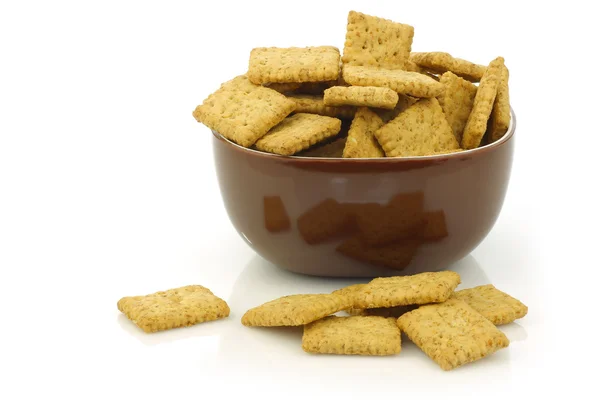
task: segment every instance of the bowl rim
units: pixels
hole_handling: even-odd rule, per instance
[[[514,136],[516,129],[516,116],[512,107],[510,107],[511,118],[507,132],[498,140],[494,142],[481,147],[452,153],[424,156],[394,157],[360,158],[343,158],[321,157],[309,157],[292,155],[290,156],[264,152],[244,147],[228,139],[216,131],[211,130],[215,138],[235,147],[239,150],[257,156],[268,158],[279,161],[309,162],[340,163],[348,164],[355,163],[382,163],[391,164],[420,161],[439,161],[453,159],[458,159],[472,155],[488,153],[500,147],[506,143]]]

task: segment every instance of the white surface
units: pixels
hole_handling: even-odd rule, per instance
[[[535,7],[516,3],[406,2],[309,2],[272,4],[215,2],[210,6],[197,2],[1,2],[0,11],[0,280],[1,284],[0,398],[49,397],[52,393],[64,398],[219,398],[225,394],[288,398],[357,397],[383,392],[398,398],[417,395],[421,398],[537,396],[550,393],[578,393],[593,387],[598,357],[597,327],[598,239],[597,150],[599,146],[597,56],[591,39],[600,35],[592,7],[572,1]],[[511,72],[511,100],[518,117],[517,146],[513,176],[502,214],[491,234],[471,255],[454,267],[462,273],[465,287],[490,281],[529,305],[529,316],[503,329],[512,342],[510,347],[483,361],[445,373],[407,340],[399,356],[385,358],[314,356],[302,353],[299,331],[248,329],[238,322],[245,309],[284,294],[329,291],[350,282],[296,276],[277,269],[254,255],[232,228],[223,209],[212,162],[208,129],[194,121],[190,112],[222,82],[245,70],[249,50],[256,46],[343,45],[347,14],[351,8],[416,26],[413,50],[445,50],[483,64],[502,54]],[[194,283],[205,285],[230,303],[232,313],[227,320],[151,335],[143,334],[115,309],[118,298]]]

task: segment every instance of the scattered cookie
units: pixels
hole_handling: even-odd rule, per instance
[[[212,94],[200,105],[194,110],[193,115],[197,121],[203,123],[211,129],[218,132],[228,139],[244,147],[250,147],[273,127],[282,121],[295,109],[295,103],[276,91],[251,83],[246,76],[239,76],[221,85],[216,92]]]
[[[489,119],[496,96],[504,64],[504,60],[501,56],[491,62],[485,72],[479,85],[474,101],[473,107],[468,119],[463,133],[462,144],[462,149],[472,149],[478,147],[486,131]]]
[[[393,22],[389,20],[364,14],[356,11],[350,11],[348,15],[347,31],[342,60],[345,65],[370,66],[375,66],[393,69],[403,69],[410,54],[415,29],[409,25]]]
[[[497,141],[508,131],[511,117],[510,111],[508,82],[509,78],[509,72],[506,66],[503,66],[500,81],[498,86],[497,93],[490,118],[491,119],[490,134],[490,143]]]
[[[398,326],[414,343],[444,370],[450,370],[470,362],[478,360],[508,346],[509,342],[508,338],[489,321],[465,303],[456,299],[452,299],[440,304],[426,305],[403,315],[397,321]]]
[[[332,294],[299,294],[286,296],[270,301],[260,306],[251,309],[246,312],[242,318],[242,324],[246,326],[297,326],[307,324],[348,308],[351,306],[350,300],[345,297]]]
[[[200,323],[224,318],[229,316],[230,310],[226,302],[213,294],[208,288],[198,285],[191,285],[142,296],[125,297],[119,300],[117,304],[118,309],[140,328],[147,333],[194,325]]]
[[[394,109],[398,101],[399,97],[397,93],[391,89],[380,87],[358,86],[334,86],[324,91],[324,104],[331,106],[342,106],[346,105],[371,107],[389,109]]]
[[[412,52],[409,59],[424,69],[429,70],[435,73],[442,74],[449,71],[463,78],[472,82],[479,82],[483,76],[486,69],[485,66],[476,64],[459,58],[455,58],[448,53],[442,52]]]
[[[345,81],[354,86],[376,86],[389,88],[399,93],[422,98],[434,97],[443,93],[444,87],[441,83],[427,76],[420,73],[401,70],[393,70],[376,67],[369,67],[345,65],[343,69],[343,77]]]
[[[400,331],[394,318],[386,318],[375,316],[357,316],[343,317],[331,316],[311,323],[305,326],[302,341],[302,347],[304,351],[311,353],[357,355],[376,355],[380,356],[398,354],[401,350],[401,340]]]
[[[312,114],[302,113],[298,113],[286,118],[278,125],[272,129],[255,143],[256,148],[263,151],[283,155],[292,155],[336,134],[340,131],[341,123],[339,119]]]
[[[391,307],[406,305],[422,304],[444,302],[453,294],[454,290],[461,280],[458,273],[451,271],[442,271],[440,272],[427,272],[409,276],[404,276],[384,278],[375,278],[355,294],[353,307],[358,308],[368,308]]]
[[[420,100],[401,113],[393,120],[375,132],[375,136],[388,157],[409,156],[421,156],[443,151],[459,149],[459,145],[437,99],[433,98]]]
[[[342,155],[345,158],[371,158],[384,157],[385,155],[377,140],[374,136],[374,132],[382,126],[383,122],[377,114],[365,107],[360,107],[356,113],[351,125]]]
[[[339,75],[340,57],[339,50],[332,46],[321,46],[319,47],[304,47],[278,48],[274,47],[266,48],[256,48],[251,51],[248,72],[248,79],[255,84],[272,83],[305,82],[313,82],[337,80]]]
[[[357,108],[353,106],[329,106],[325,105],[323,96],[317,95],[288,94],[288,98],[296,103],[295,113],[308,113],[344,119],[352,119],[354,116]]]
[[[444,93],[437,98],[449,124],[458,143],[461,143],[463,132],[470,113],[473,107],[473,103],[477,92],[477,87],[470,82],[457,76],[451,72],[447,72],[442,75],[440,81],[445,87]]]
[[[265,227],[270,233],[275,233],[287,231],[291,228],[291,223],[283,202],[279,196],[265,196],[263,199],[264,213]]]
[[[518,300],[499,290],[492,285],[488,284],[458,291],[453,294],[453,298],[455,298],[463,301],[494,324],[499,325],[510,323],[517,319],[522,318],[528,313],[528,307]]]

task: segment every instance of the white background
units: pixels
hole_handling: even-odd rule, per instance
[[[599,100],[597,41],[600,32],[593,7],[574,1],[557,3],[428,1],[260,2],[102,1],[3,2],[0,10],[0,399],[59,396],[63,398],[219,398],[226,395],[292,398],[410,396],[422,398],[537,396],[553,393],[575,395],[595,386],[598,355],[598,196]],[[485,360],[445,373],[407,340],[399,356],[382,358],[307,355],[301,350],[299,330],[258,330],[243,327],[238,320],[248,308],[284,294],[329,291],[351,282],[287,274],[259,258],[243,243],[229,222],[221,202],[212,160],[209,130],[192,119],[192,109],[223,82],[245,71],[251,47],[263,46],[343,45],[347,12],[353,9],[415,26],[414,51],[443,50],[482,64],[501,54],[510,70],[510,97],[518,119],[516,153],[512,178],[502,214],[490,235],[469,257],[454,266],[467,286],[490,282],[528,304],[529,316],[503,329],[512,341],[510,347]],[[115,304],[122,296],[143,294],[188,284],[206,285],[231,305],[229,319],[151,335],[144,334],[119,313]]]

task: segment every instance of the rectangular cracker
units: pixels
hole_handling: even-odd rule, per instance
[[[336,251],[344,255],[353,259],[374,265],[381,266],[397,270],[403,270],[409,265],[416,253],[418,248],[421,243],[419,240],[403,240],[398,242],[375,247],[365,244],[358,236],[346,240],[336,247]]]
[[[343,69],[343,77],[345,81],[351,85],[358,86],[372,86],[387,87],[399,93],[417,97],[423,97],[425,98],[439,96],[444,90],[444,86],[439,82],[421,73],[399,70],[392,70],[375,67],[369,67],[345,65]]]
[[[265,227],[269,232],[274,233],[286,231],[290,229],[291,223],[284,205],[280,196],[265,196],[263,199],[264,213]]]
[[[443,303],[423,306],[400,317],[396,322],[401,330],[424,352],[444,370],[449,370],[485,357],[509,345],[509,339],[490,322],[462,301],[455,299],[451,299]]]
[[[446,222],[445,214],[443,210],[433,211],[423,213],[424,226],[422,234],[422,238],[427,241],[433,241],[440,240],[448,236],[448,232]]]
[[[511,116],[510,112],[509,93],[508,81],[509,79],[509,72],[506,66],[503,66],[500,80],[490,118],[491,120],[490,131],[489,135],[490,143],[494,142],[500,139],[508,130],[510,123]]]
[[[528,311],[528,307],[518,300],[499,290],[492,285],[488,284],[458,291],[454,293],[452,297],[457,299],[463,301],[495,325],[507,324],[525,316]]]
[[[391,307],[403,305],[423,304],[443,302],[447,300],[453,293],[456,287],[460,282],[460,276],[456,272],[450,271],[443,271],[439,272],[427,272],[414,275],[383,278],[375,278],[364,287],[357,292],[354,297],[354,308],[368,308]]]
[[[295,113],[308,113],[344,119],[352,119],[354,116],[357,108],[353,106],[325,106],[323,96],[315,95],[289,94],[287,99],[294,101],[296,106],[295,109]]]
[[[373,158],[384,157],[385,155],[377,140],[374,136],[374,132],[382,126],[383,122],[377,114],[365,107],[360,107],[357,111],[351,125],[343,152],[342,156],[345,158]]]
[[[282,297],[268,302],[247,311],[243,316],[241,321],[244,326],[297,326],[307,324],[348,308],[351,304],[348,298],[334,294],[296,294]]]
[[[395,319],[375,316],[357,316],[343,317],[331,316],[304,326],[302,341],[302,347],[304,351],[311,353],[357,355],[376,355],[380,356],[398,354],[401,350],[401,335]]]
[[[466,149],[478,148],[487,128],[488,122],[496,96],[504,65],[504,58],[498,57],[490,63],[483,76],[477,90],[472,109],[464,129],[461,148]]]
[[[427,155],[445,150],[452,150],[459,149],[459,145],[437,99],[422,99],[400,114],[393,120],[375,132],[375,136],[388,157],[406,157]]]
[[[366,244],[370,246],[384,246],[396,242],[401,239],[416,238],[420,237],[423,229],[423,222],[424,196],[424,192],[412,192],[398,194],[391,199],[387,205],[381,205],[377,203],[365,203],[360,208],[357,204],[353,210],[355,217],[360,239]]]
[[[296,108],[297,104],[276,91],[251,83],[246,76],[239,76],[221,85],[217,91],[210,95],[201,105],[197,106],[193,113],[195,119],[230,140],[244,147],[250,147],[273,127],[279,123]]]
[[[344,148],[345,148],[347,138],[342,137],[324,145],[316,146],[312,147],[307,150],[297,154],[297,156],[307,157],[330,158],[342,158]]]
[[[309,244],[317,244],[353,231],[354,227],[354,220],[346,207],[335,200],[328,198],[306,211],[298,217],[297,224],[298,229],[305,242]]]
[[[229,316],[230,310],[226,302],[213,294],[208,288],[198,285],[190,285],[182,287],[158,292],[143,296],[124,297],[117,302],[118,309],[146,333],[154,332],[193,325],[200,323],[224,318]]]
[[[444,93],[437,98],[439,102],[456,139],[458,143],[461,143],[463,132],[470,113],[472,109],[475,96],[477,92],[477,87],[470,82],[457,76],[451,72],[447,72],[442,75],[440,81],[445,87]]]
[[[292,155],[332,136],[336,135],[341,130],[341,122],[339,119],[312,114],[302,113],[298,113],[284,119],[279,125],[277,125],[255,143],[256,148],[262,151],[283,155]]]
[[[339,49],[332,46],[282,48],[270,47],[255,48],[251,51],[248,70],[248,76],[251,82],[258,84],[266,83],[299,82],[313,82],[337,80],[339,75],[340,61]]]
[[[334,86],[324,91],[324,104],[330,106],[341,106],[346,105],[372,107],[388,109],[393,109],[396,105],[399,98],[397,93],[389,88],[366,86]]]
[[[435,73],[442,74],[449,71],[471,82],[479,82],[485,73],[486,67],[458,58],[453,57],[449,53],[441,52],[414,52],[410,54],[410,60],[419,66]]]
[[[362,66],[377,66],[392,69],[403,69],[410,53],[415,29],[411,26],[354,11],[350,11],[348,15],[346,36],[342,60],[344,64]]]

